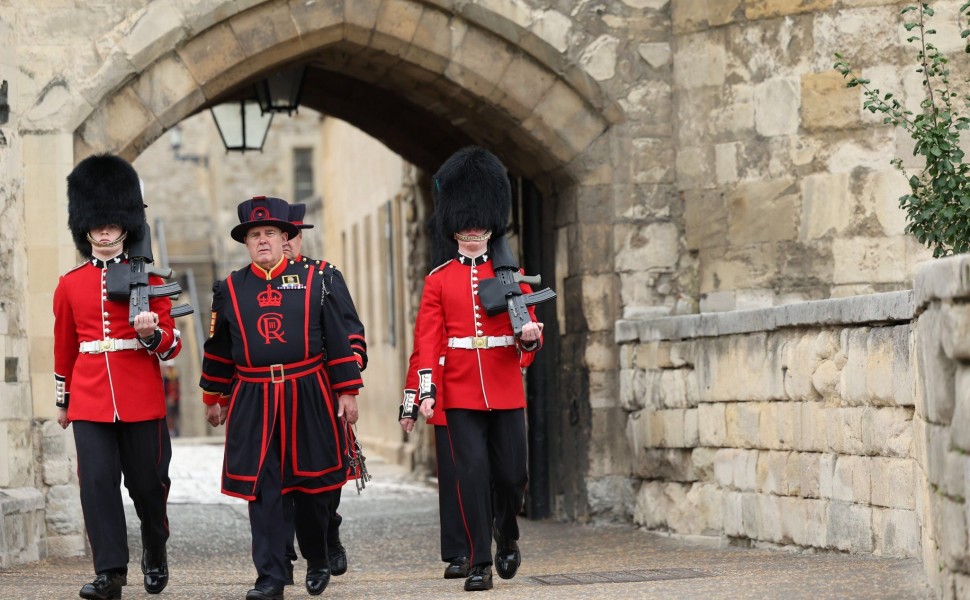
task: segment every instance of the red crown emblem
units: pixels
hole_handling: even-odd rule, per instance
[[[280,307],[282,300],[282,293],[272,289],[271,285],[267,284],[267,290],[257,295],[258,303],[260,307],[270,307],[268,306]]]

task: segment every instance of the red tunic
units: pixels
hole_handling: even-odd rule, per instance
[[[152,352],[142,347],[94,354],[79,352],[80,343],[108,338],[130,340],[137,338],[137,333],[128,321],[129,311],[128,303],[108,300],[103,286],[107,267],[103,261],[92,259],[76,267],[62,276],[54,293],[54,368],[56,385],[63,390],[65,399],[69,398],[68,417],[72,420],[111,422],[118,420],[130,422],[158,419],[166,416],[166,406],[158,358],[169,359],[177,355],[182,346],[170,314],[171,299],[163,297],[150,299],[150,310],[158,314],[162,339]],[[150,285],[160,285],[165,282],[157,276],[149,276]]]
[[[415,327],[418,357],[416,366],[420,382],[419,400],[436,396],[437,381],[446,389],[448,398],[444,409],[505,410],[525,407],[525,396],[520,377],[520,352],[524,350],[518,340],[509,346],[480,349],[449,348],[449,338],[491,337],[513,336],[511,321],[506,313],[488,317],[478,296],[478,282],[495,276],[491,262],[484,255],[473,259],[463,257],[449,261],[427,276]],[[523,293],[531,293],[531,288],[526,284],[520,284]],[[534,309],[530,307],[530,314],[535,321]],[[444,354],[444,365],[439,361]],[[541,340],[532,351],[541,346]]]

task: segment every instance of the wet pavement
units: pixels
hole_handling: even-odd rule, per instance
[[[818,599],[933,598],[918,561],[879,558],[833,553],[820,554],[726,547],[715,541],[673,539],[640,531],[632,526],[595,527],[555,522],[522,520],[520,547],[524,560],[515,579],[503,581],[495,575],[493,591],[472,594],[474,598],[554,598],[558,600],[612,598],[676,599],[685,598]],[[340,511],[345,520],[340,533],[348,552],[349,569],[346,575],[333,578],[321,598],[443,598],[464,595],[462,580],[443,580],[444,563],[439,561],[436,490],[397,467],[372,459],[367,463],[374,478],[359,496],[353,485],[345,487]],[[248,516],[246,502],[220,495],[218,477],[221,464],[221,446],[176,439],[171,470],[169,565],[171,572],[170,586],[159,596],[149,596],[140,583],[138,522],[132,506],[127,505],[131,554],[129,583],[122,597],[198,600],[242,600],[256,577],[251,561]],[[89,557],[53,559],[0,571],[0,598],[55,600],[77,598],[79,587],[93,577]],[[286,587],[286,598],[311,598],[302,585],[305,561],[296,562],[297,585]]]

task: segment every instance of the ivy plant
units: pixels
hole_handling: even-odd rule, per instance
[[[970,118],[961,114],[959,110],[970,111],[970,96],[959,97],[951,88],[948,60],[928,39],[937,32],[928,26],[928,19],[934,16],[934,9],[926,2],[902,8],[905,29],[912,35],[906,40],[917,48],[917,71],[922,76],[925,95],[918,113],[908,110],[890,93],[883,93],[868,80],[858,76],[841,53],[834,54],[837,60],[834,66],[845,78],[847,87],[860,87],[863,92],[863,107],[871,112],[884,115],[883,123],[905,129],[915,142],[913,156],[922,156],[925,161],[920,171],[908,177],[909,192],[899,199],[900,207],[906,212],[907,222],[905,232],[914,235],[919,242],[933,250],[934,258],[970,251],[970,166],[964,162],[964,153],[960,146],[960,133],[970,128]],[[960,6],[960,14],[970,28],[970,0]],[[891,163],[906,175],[901,158],[896,158]],[[970,36],[970,29],[964,29],[961,35],[964,40]],[[964,50],[970,54],[970,39]]]

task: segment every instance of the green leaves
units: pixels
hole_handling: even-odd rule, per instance
[[[878,89],[871,88],[869,80],[857,76],[849,63],[839,52],[835,54],[837,61],[833,67],[845,78],[847,88],[861,87],[863,91],[863,108],[871,112],[885,114],[884,123],[906,130],[914,141],[913,155],[923,157],[923,166],[917,175],[906,169],[901,159],[895,158],[890,163],[908,177],[910,192],[899,198],[899,206],[906,212],[907,222],[904,231],[932,250],[934,257],[970,251],[970,166],[964,162],[965,154],[960,147],[960,132],[970,128],[970,117],[960,115],[951,102],[959,95],[949,89],[948,59],[933,45],[926,41],[926,36],[936,34],[935,30],[926,27],[926,18],[934,16],[934,10],[924,2],[902,8],[901,13],[913,20],[904,23],[905,30],[917,32],[906,41],[917,44],[917,72],[921,74],[927,97],[919,104],[923,111],[915,115],[904,107],[891,93],[882,94]],[[970,26],[970,0],[966,0],[959,10]],[[963,96],[963,107],[970,110],[970,96]],[[969,29],[960,34],[965,39],[970,37]],[[970,40],[964,49],[970,54]]]

